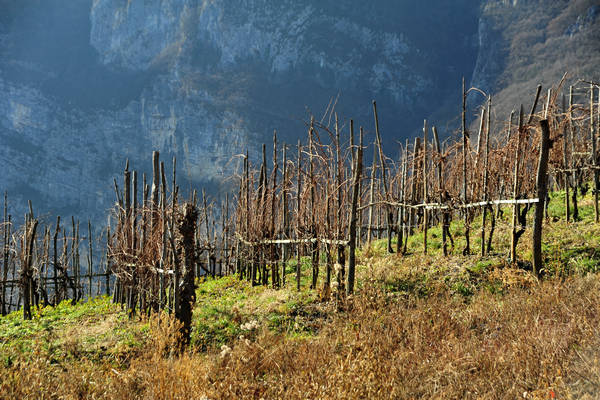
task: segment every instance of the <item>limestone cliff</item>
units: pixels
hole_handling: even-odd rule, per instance
[[[239,154],[249,148],[252,158],[276,128],[282,140],[292,143],[305,135],[305,124],[311,112],[320,118],[333,97],[337,98],[336,109],[344,120],[351,117],[372,131],[371,100],[378,99],[383,136],[393,155],[396,141],[413,134],[427,117],[436,116],[439,123],[456,116],[462,75],[484,90],[501,93],[507,105],[512,100],[507,91],[511,84],[521,82],[522,92],[536,86],[541,69],[551,81],[562,67],[556,59],[551,68],[547,58],[536,64],[537,72],[527,69],[526,46],[547,57],[550,49],[566,37],[574,50],[582,42],[597,56],[599,46],[589,41],[597,32],[597,11],[592,0],[561,1],[539,0],[468,0],[415,2],[411,0],[381,0],[376,2],[319,0],[85,0],[0,0],[0,191],[8,190],[13,204],[23,207],[30,198],[39,211],[103,216],[113,202],[112,179],[119,176],[128,157],[133,167],[149,173],[151,151],[160,150],[164,160],[177,156],[181,187],[207,185],[215,192],[228,185],[224,178],[236,167]],[[528,31],[522,32],[540,3],[545,7],[541,21]],[[577,64],[584,73],[590,61],[589,56]],[[451,131],[454,125],[439,124]]]

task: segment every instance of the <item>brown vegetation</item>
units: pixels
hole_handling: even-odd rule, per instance
[[[527,280],[514,280],[509,293],[501,297],[482,290],[466,303],[462,298],[451,296],[442,288],[426,298],[383,292],[379,279],[369,281],[355,297],[348,300],[346,311],[335,314],[331,323],[323,326],[319,335],[310,339],[290,339],[265,331],[252,341],[241,338],[228,347],[203,354],[188,352],[178,358],[171,357],[164,350],[174,344],[177,326],[168,319],[152,321],[152,337],[147,352],[143,352],[124,369],[85,360],[65,365],[50,365],[40,350],[28,361],[0,371],[0,392],[3,398],[190,399],[273,398],[465,398],[501,399],[596,398],[600,386],[599,339],[595,328],[600,324],[600,281],[596,275],[583,278],[570,278],[565,281],[553,280],[531,286]],[[387,269],[377,271],[385,275],[394,272]]]

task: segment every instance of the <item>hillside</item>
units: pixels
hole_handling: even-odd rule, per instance
[[[158,150],[166,157],[176,156],[191,186],[203,185],[214,194],[230,189],[229,174],[240,166],[236,156],[249,148],[251,160],[258,160],[260,144],[268,141],[275,128],[284,142],[293,143],[303,136],[311,113],[320,118],[337,97],[336,109],[344,122],[351,118],[372,133],[371,100],[376,99],[380,108],[382,137],[394,158],[398,142],[413,136],[426,118],[439,126],[441,136],[453,134],[459,125],[461,77],[495,97],[496,119],[504,121],[517,102],[532,96],[537,84],[554,85],[567,69],[573,77],[598,78],[598,10],[595,0],[476,0],[415,2],[386,0],[375,3],[302,0],[274,3],[260,0],[212,1],[193,0],[129,2],[110,0],[63,2],[55,0],[0,0],[0,160],[5,172],[0,192],[8,191],[17,215],[23,214],[29,199],[42,214],[91,214],[103,221],[106,210],[112,206],[112,178],[120,172],[126,158],[147,174],[151,166],[146,161],[153,150]],[[474,119],[482,97],[471,97],[468,119]]]
[[[411,237],[407,256],[385,255],[385,243],[378,241],[359,252],[358,293],[342,302],[336,302],[325,292],[308,291],[310,260],[304,259],[302,291],[297,292],[291,283],[280,291],[261,286],[253,287],[233,276],[198,281],[191,348],[178,357],[173,352],[176,328],[167,316],[131,321],[119,307],[102,298],[72,307],[67,304],[37,311],[32,321],[23,321],[16,312],[0,320],[0,397],[5,398],[122,398],[210,398],[496,398],[500,399],[597,398],[600,385],[599,336],[596,329],[600,322],[600,278],[598,273],[600,228],[594,221],[590,194],[580,201],[580,221],[567,224],[564,220],[564,192],[552,193],[544,249],[545,272],[539,282],[532,276],[527,260],[511,267],[506,260],[508,250],[509,214],[499,222],[493,253],[486,257],[441,256],[439,227],[431,228],[430,255],[422,255],[420,235]],[[530,238],[522,240],[518,251],[528,260]],[[452,229],[460,237],[461,222],[453,222]]]
[[[548,87],[559,81],[565,72],[569,72],[569,78],[600,80],[600,74],[596,66],[600,61],[600,45],[598,41],[600,34],[600,4],[594,0],[548,0],[536,1],[527,0],[514,2],[500,1],[489,1],[484,5],[479,23],[480,41],[480,49],[471,84],[493,94],[498,108],[497,118],[504,121],[512,109],[518,109],[520,99],[532,97],[538,84]]]
[[[252,160],[259,159],[259,146],[278,130],[281,140],[294,144],[307,131],[304,124],[312,114],[322,116],[333,99],[338,98],[336,109],[344,119],[351,116],[366,126],[372,126],[369,102],[376,97],[386,118],[381,120],[387,142],[395,145],[395,139],[416,128],[431,107],[437,107],[440,97],[452,96],[463,72],[469,74],[476,59],[477,6],[475,0],[435,1],[437,11],[431,14],[429,5],[415,5],[408,1],[380,1],[376,5],[354,0],[341,5],[335,1],[193,0],[127,2],[112,0],[70,2],[66,7],[63,1],[0,0],[0,162],[6,169],[0,192],[8,191],[16,208],[32,200],[40,212],[66,213],[95,212],[101,220],[114,199],[108,193],[126,158],[149,174],[150,165],[144,162],[155,149],[168,158],[176,156],[188,181],[194,186],[203,185],[213,194],[230,187],[224,179],[239,166],[235,156],[249,149]],[[395,129],[399,124],[408,125],[405,133]],[[42,172],[30,166],[44,164]],[[427,28],[436,25],[434,33]]]

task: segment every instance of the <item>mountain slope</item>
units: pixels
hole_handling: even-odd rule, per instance
[[[85,0],[66,3],[56,0],[0,0],[0,163],[5,171],[0,188],[8,191],[18,216],[31,198],[37,211],[68,214],[91,213],[103,218],[112,201],[112,178],[121,174],[124,159],[129,158],[133,168],[149,173],[151,151],[160,150],[164,161],[176,156],[185,180],[180,182],[184,194],[191,185],[207,185],[213,194],[232,185],[226,178],[239,164],[239,154],[249,148],[251,159],[259,159],[260,143],[268,142],[275,128],[282,142],[293,143],[305,135],[305,124],[312,112],[319,120],[332,102],[344,121],[350,118],[366,128],[368,141],[373,141],[371,99],[378,100],[381,128],[388,155],[396,157],[397,143],[419,131],[424,117],[439,126],[442,135],[452,134],[458,127],[461,76],[495,96],[496,112],[500,119],[539,83],[554,84],[568,68],[576,76],[597,78],[598,38],[597,7],[595,0],[531,0],[395,1],[361,2],[236,0],[191,0],[163,1]],[[481,99],[473,95],[469,116]]]

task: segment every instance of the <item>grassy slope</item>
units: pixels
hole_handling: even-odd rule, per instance
[[[484,258],[459,256],[441,257],[439,228],[430,229],[430,255],[422,255],[422,235],[417,234],[409,240],[409,256],[384,255],[384,242],[376,242],[359,254],[359,291],[344,303],[326,300],[321,292],[253,287],[232,277],[199,282],[191,349],[181,357],[173,357],[168,350],[173,342],[174,323],[165,317],[133,322],[105,297],[73,307],[66,303],[37,311],[32,321],[25,321],[16,313],[0,320],[0,398],[152,398],[419,398],[551,398],[553,392],[557,398],[595,398],[600,382],[600,336],[595,331],[600,322],[600,280],[595,273],[599,263],[600,226],[591,223],[593,211],[589,197],[581,203],[583,220],[569,225],[555,218],[564,215],[563,193],[554,194],[549,210],[551,222],[544,232],[547,271],[542,282],[537,282],[528,271],[526,261],[518,268],[510,267],[506,260],[510,214],[508,208],[498,225],[493,254]],[[461,225],[457,220],[452,227],[456,243],[455,254],[462,252]],[[529,232],[524,234],[518,252],[523,260],[529,258]],[[308,287],[309,265],[305,259],[303,287]],[[472,235],[479,235],[478,221],[473,222]],[[479,247],[474,237],[473,250]]]

